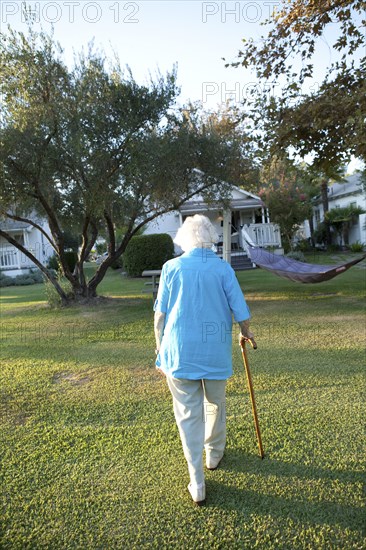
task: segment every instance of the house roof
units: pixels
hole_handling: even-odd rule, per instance
[[[338,183],[338,182],[328,187],[328,200],[331,201],[335,200],[341,197],[358,195],[360,194],[364,194],[363,187],[360,174],[357,172],[346,178],[343,182]],[[322,201],[321,196],[317,196],[314,200],[314,204],[319,205]]]
[[[210,205],[201,200],[202,201],[190,201],[183,204],[180,208],[181,212],[186,214],[191,213],[198,213],[203,211],[201,210],[209,210],[217,211],[218,209],[222,210],[222,205],[216,204],[212,204]],[[232,199],[230,202],[230,206],[231,210],[244,210],[248,209],[259,208],[263,206],[262,200],[258,199],[253,199],[250,198],[246,199]]]
[[[263,202],[259,197],[236,186],[233,186],[231,192],[231,198],[229,202],[231,210],[242,210],[260,208],[264,206]],[[180,207],[180,211],[185,214],[202,212],[202,210],[211,210],[215,211],[220,210],[224,207],[218,203],[207,204],[201,195],[197,195],[194,199],[187,201]]]
[[[328,199],[344,196],[346,195],[362,193],[362,185],[361,178],[359,174],[355,173],[347,178],[344,182],[339,183],[335,183],[329,187],[328,192]]]
[[[0,227],[3,231],[12,232],[22,231],[25,229],[33,227],[31,226],[26,222],[24,222],[13,220],[9,218],[1,218],[0,221]]]

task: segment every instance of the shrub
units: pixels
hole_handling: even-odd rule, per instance
[[[363,252],[364,250],[364,244],[361,243],[357,241],[357,242],[354,243],[350,245],[350,250],[355,253]]]
[[[174,256],[174,245],[171,237],[167,234],[154,234],[150,235],[144,235],[134,236],[130,241],[123,256],[123,266],[129,276],[140,276],[144,270],[153,269],[161,269],[163,264]]]
[[[305,258],[304,254],[300,251],[294,251],[286,254],[286,258],[287,257],[298,261],[305,262]]]
[[[14,284],[17,286],[22,286],[35,284],[35,282],[33,278],[29,275],[27,274],[23,274],[25,275],[19,274],[21,275],[17,275],[14,279]]]
[[[12,277],[5,275],[1,272],[0,273],[0,287],[6,287],[11,286],[14,284],[13,279]]]
[[[44,277],[40,269],[30,269],[30,272],[26,274],[20,274],[14,277],[7,276],[1,273],[0,274],[0,287],[11,286],[19,286],[35,284],[44,283]]]
[[[312,248],[311,241],[310,243],[309,239],[302,239],[298,241],[295,246],[295,251],[305,252],[309,252]]]
[[[33,279],[36,284],[45,282],[44,281],[44,276],[40,269],[36,268],[38,269],[31,269],[29,275]]]
[[[61,298],[58,293],[53,284],[47,279],[44,286],[45,291],[46,299],[51,308],[56,308],[61,306]],[[63,290],[68,296],[72,296],[72,288],[71,283],[67,280],[63,279],[59,277],[58,282]]]

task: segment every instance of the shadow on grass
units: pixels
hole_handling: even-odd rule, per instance
[[[207,501],[207,507],[215,507],[219,506],[222,510],[238,510],[238,503],[241,502],[247,515],[260,515],[267,514],[277,518],[290,519],[296,522],[305,522],[310,525],[317,526],[321,524],[332,525],[359,531],[364,536],[365,532],[363,528],[365,516],[365,512],[363,508],[358,508],[328,501],[314,502],[297,500],[270,495],[259,494],[253,491],[228,487],[221,483],[212,480],[208,482],[207,487],[208,496]],[[219,504],[216,499],[217,494],[221,496]]]
[[[235,471],[239,473],[269,475],[274,475],[284,477],[295,477],[301,479],[315,480],[320,479],[337,480],[343,483],[350,482],[359,482],[363,483],[365,479],[364,472],[355,470],[350,471],[320,468],[317,466],[309,466],[299,463],[291,463],[283,462],[273,459],[266,453],[262,461],[258,455],[247,455],[244,450],[236,449],[226,449],[224,458],[220,466],[220,470],[227,471]]]
[[[313,499],[309,500],[299,487],[294,487],[295,494],[289,489],[288,496],[271,494],[276,478],[281,484],[281,478],[285,477],[307,482],[329,480],[339,483],[364,483],[364,474],[360,471],[342,471],[309,466],[299,463],[287,463],[272,459],[267,455],[262,461],[259,457],[249,456],[242,451],[235,449],[227,449],[220,467],[221,472],[242,473],[264,476],[268,476],[268,493],[261,493],[250,486],[243,488],[233,485],[228,485],[216,479],[214,475],[206,480],[207,490],[207,506],[224,510],[244,511],[246,515],[267,514],[275,517],[293,520],[297,522],[305,522],[310,525],[326,524],[356,530],[365,536],[365,508],[345,504],[336,500],[330,501],[320,495],[315,494]]]

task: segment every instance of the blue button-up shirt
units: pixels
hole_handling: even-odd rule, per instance
[[[181,256],[165,263],[162,269],[157,297],[153,310],[165,313],[165,326],[159,354],[158,353],[156,364],[166,375],[186,379],[227,379],[232,373],[232,314],[236,322],[250,319],[250,312],[232,267],[220,258],[211,250],[203,248],[195,248]]]

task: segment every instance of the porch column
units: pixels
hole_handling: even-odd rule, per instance
[[[16,264],[18,269],[21,269],[21,255],[22,253],[16,248],[14,248],[14,250],[16,258]],[[24,229],[23,232],[24,234]]]
[[[25,228],[24,230],[23,228],[23,243],[24,247],[28,249],[29,247],[29,240],[28,233]]]
[[[231,209],[225,209],[223,213],[223,259],[227,261],[231,265]]]
[[[270,219],[269,210],[268,208],[266,209],[267,223],[270,223]]]
[[[262,206],[261,210],[262,220],[262,224],[265,224],[266,223],[265,218],[265,210]]]
[[[28,250],[30,250],[29,234],[27,230],[28,229],[23,229],[23,243],[24,247]],[[23,264],[29,264],[29,260],[28,257],[18,251],[19,253],[19,266],[20,268],[21,259]]]

